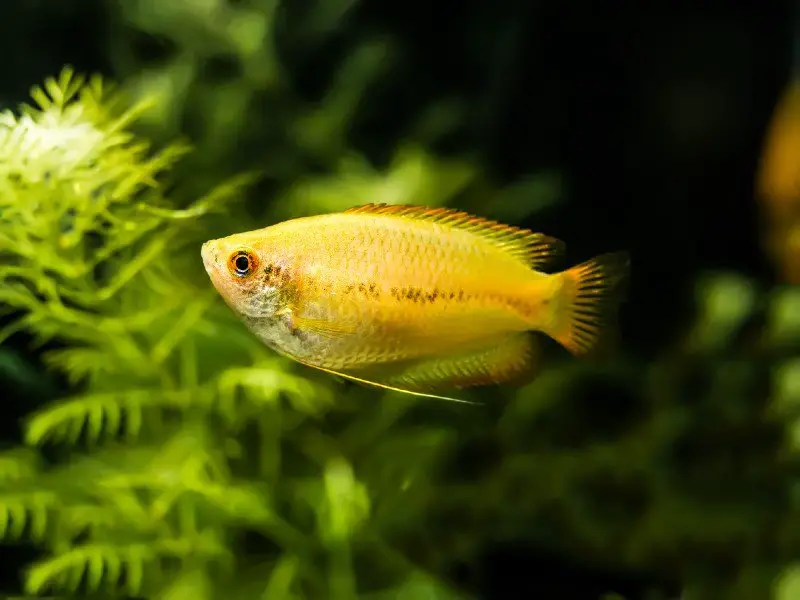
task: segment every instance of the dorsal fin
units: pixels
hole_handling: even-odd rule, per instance
[[[528,230],[475,216],[465,212],[443,207],[434,208],[422,206],[407,205],[367,204],[346,209],[345,213],[380,214],[432,222],[470,232],[491,243],[505,252],[521,260],[536,270],[546,268],[563,255],[565,250],[565,245],[561,240]]]

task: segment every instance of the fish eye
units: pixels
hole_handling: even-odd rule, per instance
[[[229,268],[234,275],[240,278],[246,278],[256,271],[257,267],[257,258],[253,252],[246,250],[238,250],[231,255],[229,261]]]

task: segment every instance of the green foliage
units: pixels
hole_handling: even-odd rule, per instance
[[[149,113],[146,123],[156,135],[176,135],[187,120],[193,124],[193,137],[198,149],[187,165],[194,179],[203,179],[198,170],[212,166],[219,170],[221,164],[255,165],[280,184],[306,173],[312,164],[334,166],[348,149],[346,134],[369,83],[387,67],[387,42],[365,38],[344,58],[323,98],[311,103],[297,91],[291,70],[279,59],[276,46],[279,26],[278,11],[283,12],[283,24],[294,19],[294,6],[274,0],[246,0],[234,4],[225,0],[203,0],[195,2],[154,3],[142,0],[115,2],[120,23],[112,42],[111,56],[126,85],[135,94],[158,96],[160,110]],[[300,25],[281,31],[294,37],[288,41],[309,51],[319,47],[346,20],[354,0],[324,0],[298,6]],[[157,63],[141,64],[135,56],[133,39],[142,34],[168,40],[175,49]],[[253,156],[251,148],[281,149],[267,156]]]
[[[797,486],[798,361],[800,338],[793,326],[800,312],[797,290],[788,287],[760,288],[756,282],[732,272],[702,276],[696,292],[696,319],[671,348],[649,364],[633,389],[619,388],[620,404],[596,407],[580,380],[601,375],[577,364],[568,369],[548,369],[507,407],[494,434],[505,450],[481,479],[483,494],[472,506],[470,523],[491,523],[498,536],[515,539],[523,529],[528,537],[586,561],[681,578],[684,600],[712,598],[794,598],[796,573],[790,565],[797,560],[799,495],[788,493]],[[503,504],[512,497],[526,508],[509,512]],[[465,498],[449,500],[449,511],[467,504]],[[620,372],[615,377],[624,382],[631,374]]]
[[[388,427],[413,405],[403,400],[350,425],[333,438],[322,420],[333,404],[332,390],[291,372],[294,368],[252,339],[217,298],[200,267],[198,224],[235,196],[249,178],[236,178],[182,209],[171,208],[162,184],[172,163],[188,150],[179,144],[156,153],[129,127],[146,106],[126,107],[122,96],[110,96],[99,77],[86,81],[67,70],[32,93],[38,104],[4,116],[0,152],[5,171],[0,198],[0,247],[3,302],[16,317],[3,336],[24,330],[40,344],[56,339],[60,347],[44,354],[47,365],[68,375],[76,393],[33,412],[24,424],[26,448],[0,455],[0,531],[8,540],[23,537],[38,542],[48,553],[25,573],[25,590],[31,594],[85,591],[163,597],[218,598],[241,588],[241,598],[355,598],[362,593],[352,554],[369,548],[389,574],[370,583],[374,593],[447,595],[381,540],[380,529],[395,530],[412,515],[393,512],[446,442],[441,431],[399,435],[386,441],[400,452],[354,469]],[[347,198],[390,188],[398,200],[425,193],[433,204],[446,198],[430,193],[433,181],[453,181],[443,193],[454,193],[473,176],[469,168],[440,166],[420,151],[405,150],[387,175],[363,168],[359,176],[345,176],[329,189],[347,190],[342,195],[323,195],[328,186],[309,178],[286,192],[290,196],[307,192],[319,199],[305,210],[344,204]],[[281,550],[255,558],[240,549],[244,533]],[[30,449],[59,448],[59,459],[44,466]],[[387,474],[399,476],[402,487],[393,492]],[[286,462],[283,457],[289,450],[306,456]],[[314,556],[327,556],[328,567],[318,565]]]
[[[190,131],[197,151],[186,159],[182,173],[188,190],[204,189],[217,173],[233,169],[252,168],[264,174],[264,186],[279,197],[277,202],[254,201],[257,207],[274,218],[335,209],[365,200],[395,202],[405,199],[418,204],[439,204],[458,194],[460,206],[464,207],[463,188],[480,177],[474,166],[455,160],[440,165],[422,150],[457,128],[463,117],[458,103],[447,97],[424,108],[403,133],[403,145],[394,150],[395,140],[380,140],[389,150],[391,174],[377,173],[352,147],[350,136],[361,110],[369,105],[371,91],[391,74],[401,49],[393,38],[383,33],[365,34],[349,26],[359,0],[315,0],[299,3],[270,0],[205,0],[159,3],[142,0],[119,0],[113,4],[117,21],[109,55],[126,89],[135,97],[158,97],[158,107],[142,117],[149,134],[157,139]],[[561,192],[562,181],[557,173],[529,173],[526,179],[502,192],[485,185],[471,197],[485,210],[503,211],[493,216],[520,219],[538,208],[555,203]],[[300,83],[308,58],[321,56],[334,63],[322,77],[328,82],[323,91],[309,92]],[[157,40],[162,56],[145,62],[137,58],[136,44],[142,38]],[[330,45],[339,46],[344,39],[344,50],[330,50]],[[284,199],[283,192],[298,187]]]
[[[675,345],[645,367],[623,361],[603,370],[582,363],[550,364],[508,403],[474,410],[349,388],[288,363],[261,346],[219,301],[200,265],[200,242],[283,219],[368,202],[450,204],[513,222],[555,201],[563,185],[557,173],[533,174],[504,190],[495,190],[468,161],[435,157],[426,145],[459,120],[453,105],[434,105],[380,168],[351,149],[347,133],[375,78],[390,64],[392,40],[358,39],[320,98],[304,98],[275,50],[276,11],[286,3],[260,0],[161,2],[121,1],[111,54],[124,81],[120,93],[98,78],[77,78],[69,69],[32,93],[37,106],[2,116],[0,129],[0,301],[15,318],[2,337],[23,331],[48,348],[45,363],[71,381],[70,395],[32,412],[24,423],[25,447],[0,454],[0,531],[7,541],[35,540],[44,554],[25,574],[28,594],[77,593],[176,599],[461,598],[445,581],[454,560],[471,561],[486,544],[523,538],[582,560],[681,577],[686,598],[762,598],[772,589],[784,600],[795,594],[793,563],[798,506],[783,495],[795,481],[788,471],[798,452],[798,290],[763,290],[736,273],[699,280],[697,318],[688,332],[677,332]],[[292,3],[301,13],[287,33],[290,43],[313,51],[346,20],[353,1]],[[141,66],[133,57],[122,23],[175,42],[175,54],[158,65]],[[239,66],[224,82],[209,77],[207,66],[222,54]],[[614,386],[619,406],[598,405],[586,389],[597,383]],[[263,177],[256,192],[249,174],[212,187],[233,166],[254,167]],[[147,140],[179,137],[191,122],[194,152],[184,143],[150,144]],[[747,326],[762,316],[765,326]]]

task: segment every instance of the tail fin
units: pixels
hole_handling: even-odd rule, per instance
[[[615,335],[619,306],[623,299],[630,269],[630,258],[626,252],[615,252],[598,256],[586,262],[571,268],[555,276],[562,276],[562,285],[554,302],[553,322],[548,334],[575,355],[584,355],[595,352],[602,342]]]

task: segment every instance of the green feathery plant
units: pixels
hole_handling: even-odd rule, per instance
[[[24,424],[25,447],[0,455],[0,532],[8,541],[24,537],[40,544],[46,554],[26,571],[24,586],[27,594],[86,591],[160,598],[362,598],[353,553],[369,551],[368,573],[380,565],[387,573],[369,584],[376,597],[452,596],[381,542],[381,530],[390,535],[414,520],[412,493],[431,494],[422,472],[436,461],[449,437],[445,429],[408,429],[392,437],[385,432],[412,403],[405,399],[366,409],[333,438],[319,419],[331,407],[331,390],[292,373],[292,368],[246,333],[208,284],[197,255],[205,217],[226,218],[221,209],[251,178],[242,176],[217,188],[183,210],[173,209],[163,193],[171,165],[189,150],[179,143],[156,152],[129,127],[148,106],[140,103],[131,108],[98,77],[85,80],[68,69],[31,92],[36,104],[2,116],[0,139],[0,299],[14,319],[2,332],[2,340],[22,330],[40,344],[55,340],[61,346],[43,354],[48,366],[67,374],[77,393],[34,412]],[[417,190],[415,179],[372,173],[361,180],[374,193],[382,180],[399,201]],[[418,181],[430,181],[430,161],[419,154],[408,159],[417,165]],[[252,536],[268,549],[261,554],[241,550]],[[39,458],[42,447],[58,450],[55,461]],[[372,452],[381,435],[380,446],[392,452]],[[353,461],[361,461],[357,478]]]
[[[200,242],[293,216],[339,210],[363,201],[441,205],[458,196],[460,206],[480,203],[483,215],[519,219],[522,215],[497,212],[557,195],[557,184],[539,176],[501,193],[488,187],[472,164],[432,157],[422,146],[452,120],[441,105],[422,118],[421,135],[400,147],[387,169],[377,169],[347,147],[346,133],[369,84],[386,64],[387,45],[365,39],[347,58],[323,98],[313,103],[300,100],[272,45],[277,1],[251,0],[235,5],[214,1],[181,8],[134,1],[119,3],[121,19],[111,47],[127,93],[111,88],[99,77],[84,79],[68,69],[31,92],[36,105],[0,117],[0,302],[13,319],[0,333],[0,343],[20,332],[51,348],[42,354],[46,365],[68,377],[72,394],[34,412],[24,422],[25,447],[0,455],[0,532],[6,540],[29,539],[39,544],[44,555],[25,572],[27,594],[93,592],[175,600],[252,599],[454,598],[452,593],[391,547],[413,547],[422,512],[438,493],[432,474],[453,444],[453,431],[440,423],[400,425],[415,401],[358,390],[333,396],[329,382],[282,360],[254,339],[219,300],[201,267]],[[239,201],[254,177],[238,175],[188,204],[180,200],[204,189],[221,162],[260,166],[272,180],[271,202],[260,202],[258,224]],[[141,69],[128,50],[122,22],[174,40],[178,53],[164,64]],[[337,28],[355,2],[317,3],[298,34],[305,46],[320,43]],[[176,135],[187,116],[202,124],[194,150],[182,142],[155,148],[131,128],[145,126],[155,136]],[[224,83],[205,81],[203,65],[218,52],[234,56],[241,73]],[[254,137],[270,140],[268,160],[244,156]],[[346,419],[327,419],[333,410],[349,412]],[[525,197],[525,202],[505,202],[508,194]]]
[[[268,482],[282,481],[272,498],[280,497],[296,461],[279,452],[288,439],[315,465],[309,477],[318,477],[332,457],[345,458],[370,496],[367,524],[362,530],[391,539],[412,531],[410,547],[443,547],[450,561],[461,547],[473,547],[506,531],[537,539],[535,523],[546,533],[537,540],[544,546],[576,535],[573,555],[583,553],[658,570],[669,548],[681,548],[670,569],[687,570],[685,598],[704,598],[699,567],[716,563],[720,541],[746,555],[758,584],[726,581],[725,593],[757,598],[769,581],[752,555],[765,536],[759,519],[774,523],[778,504],[765,489],[765,506],[740,504],[740,496],[761,484],[713,474],[713,460],[700,481],[715,489],[730,484],[725,511],[719,498],[710,506],[691,470],[676,457],[675,447],[700,438],[724,456],[726,442],[769,422],[754,405],[748,381],[758,380],[762,371],[773,371],[773,420],[798,422],[797,293],[778,289],[762,295],[736,276],[701,282],[702,313],[685,343],[648,365],[637,388],[653,415],[623,427],[617,415],[609,445],[589,443],[584,455],[576,454],[576,430],[600,435],[598,423],[584,424],[596,407],[576,400],[581,367],[548,370],[508,406],[492,434],[502,439],[507,468],[494,466],[475,486],[435,488],[429,474],[454,436],[443,426],[409,428],[398,423],[412,403],[370,397],[335,435],[318,423],[294,425],[307,408],[257,413],[265,442],[253,452]],[[355,118],[377,80],[389,73],[400,48],[390,36],[364,38],[347,25],[359,0],[319,0],[297,3],[274,0],[209,0],[166,3],[120,0],[109,53],[127,88],[138,95],[157,94],[163,102],[143,116],[154,136],[178,133],[189,122],[197,149],[184,164],[191,185],[202,190],[224,165],[256,165],[268,172],[270,202],[258,202],[259,224],[299,214],[337,210],[365,200],[441,204],[457,196],[458,206],[514,223],[559,196],[559,178],[540,173],[500,193],[481,188],[475,170],[461,162],[439,162],[414,145],[403,145],[386,172],[377,171],[350,150],[349,135],[358,128]],[[195,373],[219,373],[225,402],[236,406],[231,388],[250,382],[248,393],[260,399],[256,380],[269,389],[269,377],[283,377],[283,365],[257,375],[246,359],[230,356],[238,331],[213,305],[187,330],[198,345],[157,372],[175,384],[174,412],[201,403],[180,380],[180,364],[197,365]],[[300,93],[292,64],[305,64],[306,57],[329,53],[327,40],[356,38],[324,94]],[[407,135],[424,146],[453,130],[462,120],[458,99],[448,98],[427,108]],[[238,209],[199,221],[208,238],[254,227]],[[308,562],[302,553],[290,553],[270,562],[277,581],[307,581]],[[735,336],[761,305],[770,306],[767,326],[754,348]],[[162,59],[143,64],[132,43],[143,35],[170,42]],[[800,582],[796,569],[789,569],[775,590],[781,600],[796,597]],[[744,467],[738,454],[738,473],[781,471],[755,450],[746,456],[758,466]],[[108,385],[109,395],[127,378],[139,386],[144,369],[130,361],[127,370]],[[652,497],[644,523],[624,500]],[[687,383],[700,373],[714,382],[707,392],[689,392]],[[560,529],[554,524],[553,506],[574,516]],[[538,449],[517,457],[509,448],[518,437],[521,445]],[[84,370],[89,377],[108,362],[88,360]],[[371,555],[362,566],[372,572],[385,563]],[[343,596],[322,585],[310,597]],[[181,589],[201,589],[192,570]],[[399,567],[399,580],[428,584]],[[321,390],[294,394],[296,406],[309,399]],[[799,430],[795,425],[788,457],[795,457]],[[161,270],[159,286],[183,268]],[[424,593],[407,582],[406,597],[424,597]],[[613,496],[592,487],[594,480],[610,485]],[[440,529],[433,504],[449,515]],[[743,376],[736,386],[726,387],[731,371]],[[173,292],[158,297],[146,295],[159,308]],[[295,500],[294,522],[307,522]],[[705,439],[719,430],[726,433],[718,443]],[[186,263],[196,261],[195,247],[185,251]],[[705,583],[719,596],[720,579]],[[189,243],[184,224],[175,239]],[[164,336],[167,318],[152,328]],[[641,440],[631,446],[622,430]],[[389,588],[388,597],[401,598],[398,588]],[[701,499],[686,497],[694,485]],[[279,54],[277,40],[287,50],[285,59]],[[461,523],[450,514],[471,515]],[[303,487],[295,498],[311,498]],[[173,340],[187,340],[179,328]],[[338,396],[337,411],[347,402]],[[189,300],[201,301],[196,289]],[[282,596],[271,587],[269,598]],[[142,287],[132,295],[141,301]],[[214,328],[206,339],[202,328]]]
[[[644,551],[668,521],[671,535],[700,536],[696,521],[715,531],[728,531],[735,506],[692,513],[647,470],[676,437],[669,428],[646,425],[605,445],[590,444],[580,455],[573,442],[559,453],[513,454],[513,438],[539,439],[528,431],[512,433],[558,402],[578,368],[547,372],[508,408],[497,429],[507,447],[505,460],[481,479],[482,494],[467,485],[444,487],[433,476],[455,443],[454,429],[429,420],[402,419],[417,402],[405,397],[376,398],[371,390],[336,395],[317,378],[276,356],[249,335],[211,289],[199,260],[199,244],[222,224],[230,232],[254,227],[243,209],[231,204],[253,177],[239,176],[178,210],[166,193],[172,166],[190,150],[182,143],[157,151],[130,129],[149,103],[130,105],[99,78],[83,79],[67,69],[32,92],[36,105],[0,116],[0,301],[11,318],[1,340],[22,331],[39,344],[58,343],[43,356],[49,366],[69,376],[73,394],[35,412],[24,423],[25,446],[0,454],[0,533],[6,541],[28,539],[41,546],[44,555],[24,572],[27,594],[95,592],[110,596],[204,600],[234,597],[244,599],[455,598],[454,594],[393,548],[424,545],[432,508],[483,517],[487,532],[468,521],[449,530],[451,549],[518,529],[522,512],[535,514],[553,498],[577,514],[572,535],[607,555],[606,539],[614,539],[624,560],[649,562]],[[743,279],[724,277],[700,286],[704,313],[686,339],[690,357],[717,356],[760,302],[771,307],[750,371],[775,360],[772,419],[797,421],[797,290],[778,290],[766,301]],[[436,161],[419,148],[404,147],[385,173],[355,157],[344,158],[335,175],[303,178],[281,192],[274,216],[334,210],[353,203],[353,198],[440,204],[471,187],[476,171],[461,163]],[[620,538],[587,508],[607,505],[580,494],[571,489],[591,474],[619,473],[628,469],[660,492],[646,519]],[[666,385],[684,365],[668,361],[652,368],[651,402],[663,407],[651,418],[683,423],[682,391]],[[775,590],[780,598],[792,598],[798,587],[796,569],[788,568]],[[516,481],[526,493],[522,508],[508,510],[506,490]],[[708,405],[723,397],[728,407],[732,391],[723,387],[709,392]],[[686,591],[703,597],[699,584]],[[795,455],[795,430],[788,454]],[[773,515],[771,505],[757,510]]]
[[[352,149],[351,139],[362,127],[358,118],[363,107],[374,103],[371,93],[392,76],[403,47],[388,32],[366,33],[355,24],[359,0],[313,0],[301,3],[272,0],[203,0],[153,4],[150,0],[120,0],[110,3],[113,20],[109,57],[125,87],[134,96],[158,96],[158,107],[142,116],[149,133],[156,139],[190,129],[196,150],[183,164],[188,187],[204,189],[205,181],[230,168],[254,165],[266,175],[264,184],[280,202],[258,202],[258,206],[269,219],[339,209],[364,200],[439,205],[458,194],[458,206],[514,223],[561,198],[561,181],[557,172],[531,173],[507,189],[497,190],[480,182],[474,167],[461,161],[436,161],[421,148],[433,145],[465,123],[462,103],[452,97],[435,99],[416,116],[401,135],[405,142],[393,156],[387,174],[377,173]],[[330,41],[351,40],[329,75],[320,75],[329,82],[317,95],[302,89],[302,73],[309,58],[331,55]],[[158,60],[144,60],[136,49],[143,38],[153,40]],[[280,196],[299,181],[294,193],[288,198]],[[332,175],[321,179],[308,175],[321,172]],[[394,140],[373,140],[385,147]],[[475,193],[463,197],[469,185]]]

